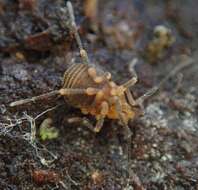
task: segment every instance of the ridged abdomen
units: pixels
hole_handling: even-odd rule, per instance
[[[93,81],[93,78],[90,77],[88,73],[88,68],[89,70],[90,66],[83,64],[74,64],[70,66],[65,72],[63,80],[63,88],[68,88],[75,89],[77,88],[82,89],[86,89],[90,87],[97,88],[103,88],[101,87],[105,84],[103,83],[98,84]],[[80,94],[76,94],[78,95],[73,95],[65,96],[65,98],[66,102],[73,106],[78,107],[90,107],[92,104],[94,100],[95,96],[91,96]],[[99,73],[101,74],[104,72],[100,70]]]

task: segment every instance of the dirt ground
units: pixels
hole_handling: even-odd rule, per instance
[[[66,1],[60,0],[0,0],[0,146],[0,190],[41,190],[54,189],[111,190],[194,190],[198,189],[198,89],[198,67],[197,63],[198,55],[197,47],[198,43],[198,14],[197,10],[198,2],[194,0],[132,0],[86,1],[72,0],[78,27],[84,45],[93,64],[111,72],[114,80],[120,85],[132,76],[130,69],[132,60],[138,60],[135,66],[139,79],[137,84],[131,90],[136,98],[160,82],[172,69],[186,60],[190,60],[194,63],[176,74],[167,81],[156,95],[148,99],[144,104],[144,115],[129,123],[132,134],[131,142],[129,149],[131,156],[128,161],[125,149],[127,145],[123,138],[123,128],[115,121],[106,120],[102,131],[96,135],[84,126],[70,124],[66,121],[72,116],[82,116],[79,110],[65,104],[63,99],[52,98],[21,106],[10,108],[9,103],[20,99],[38,95],[61,87],[63,73],[71,63],[80,62],[79,53],[75,40],[70,32],[68,14],[66,7]],[[39,135],[39,127],[49,117],[52,121],[51,125],[59,131],[59,136],[53,139],[42,141]],[[160,37],[161,33],[153,34],[158,25],[167,32],[164,42]],[[131,175],[127,175],[130,169]]]

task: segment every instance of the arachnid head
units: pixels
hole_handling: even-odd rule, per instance
[[[114,82],[108,79],[101,89],[97,91],[95,95],[94,106],[87,112],[90,113],[98,118],[102,116],[111,119],[117,119],[121,121],[122,125],[127,125],[127,124],[129,120],[134,118],[136,114],[136,103],[132,96],[132,95],[128,88],[124,85],[118,85]],[[91,92],[89,93],[94,92],[94,89],[90,88],[88,89]]]
[[[109,99],[110,108],[107,117],[112,119],[116,119],[120,120],[123,125],[127,125],[127,124],[129,120],[134,118],[136,113],[135,112],[134,106],[132,106],[132,101],[135,102],[129,90],[125,87],[121,85],[121,86],[116,85],[114,82],[110,82],[111,89],[110,92],[111,97]],[[130,102],[131,100],[131,104]]]

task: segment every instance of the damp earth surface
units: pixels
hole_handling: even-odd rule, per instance
[[[133,60],[138,60],[135,66],[139,79],[137,84],[131,90],[136,98],[157,84],[177,65],[186,59],[190,59],[195,63],[171,77],[155,96],[148,99],[144,104],[144,115],[129,124],[132,134],[131,144],[129,146],[130,157],[128,161],[125,150],[126,143],[123,139],[123,130],[116,121],[106,120],[102,131],[98,134],[94,134],[87,128],[79,124],[71,124],[67,122],[68,118],[82,115],[79,111],[66,104],[63,99],[52,98],[13,108],[9,108],[9,103],[17,100],[42,94],[61,87],[63,74],[70,64],[80,62],[78,47],[69,29],[69,19],[66,8],[66,2],[62,0],[53,1],[49,0],[1,0],[0,5],[0,123],[0,189],[24,190],[65,189],[97,190],[101,189],[110,190],[160,190],[194,190],[198,189],[198,84],[198,67],[197,63],[198,55],[197,47],[198,43],[198,14],[197,10],[198,2],[191,0],[174,1],[152,0],[145,1],[129,0],[121,1],[117,0],[85,1],[72,0],[80,35],[92,63],[112,73],[114,81],[120,84],[129,79],[132,75],[130,68]],[[55,128],[58,132],[55,138],[42,140],[38,129],[45,125]],[[159,33],[154,33],[157,26],[167,30],[170,35],[165,44]],[[129,168],[131,172],[130,178],[128,174]],[[94,122],[93,118],[89,119]]]

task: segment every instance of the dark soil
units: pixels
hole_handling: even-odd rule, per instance
[[[78,48],[72,35],[69,31],[69,22],[66,7],[66,2],[62,0],[0,0],[0,146],[0,189],[9,190],[79,189],[94,190],[98,189],[113,190],[123,189],[128,190],[159,190],[194,190],[198,189],[198,93],[197,89],[198,83],[197,50],[198,40],[198,14],[197,10],[198,2],[194,0],[170,0],[166,1],[152,0],[145,1],[131,0],[120,1],[120,0],[98,1],[98,11],[95,15],[85,11],[85,5],[89,6],[90,1],[72,1],[75,10],[76,20],[82,40],[92,63],[112,73],[114,79],[119,85],[131,77],[129,66],[134,57],[138,59],[135,68],[138,74],[139,80],[137,85],[131,89],[136,98],[143,94],[149,89],[157,84],[177,65],[186,57],[193,60],[194,64],[169,79],[160,92],[145,102],[145,115],[130,123],[132,134],[132,141],[129,150],[131,157],[128,162],[125,149],[127,143],[122,139],[123,128],[118,125],[116,121],[106,121],[101,132],[96,135],[83,126],[68,124],[67,119],[73,116],[83,116],[79,111],[64,103],[63,99],[52,98],[14,108],[9,108],[9,103],[21,99],[34,96],[60,88],[63,74],[66,69],[71,63],[80,61]],[[151,56],[147,48],[153,39],[153,30],[158,25],[162,25],[171,30],[171,35],[177,40],[169,47],[164,49],[161,55]],[[39,114],[56,105],[60,105],[36,119],[35,124],[37,129],[46,118],[51,118],[55,127],[59,130],[59,136],[54,140],[41,141],[37,130],[35,139],[32,131],[34,124],[34,118]],[[132,176],[127,176],[130,167]]]

